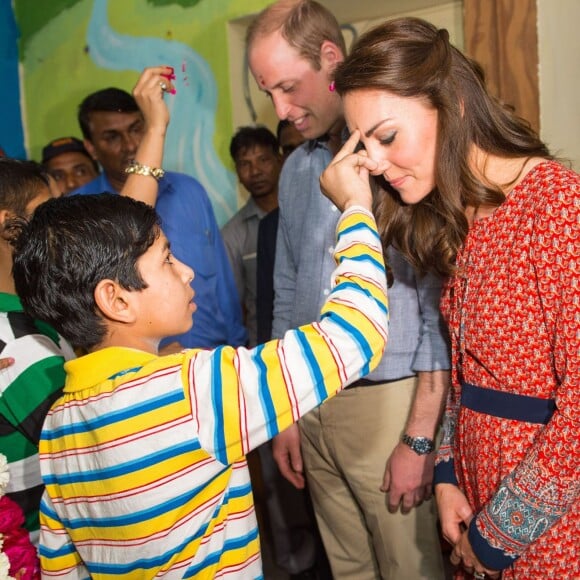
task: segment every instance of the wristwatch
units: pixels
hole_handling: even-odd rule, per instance
[[[434,441],[426,437],[418,436],[420,437],[412,437],[406,434],[404,434],[402,438],[402,442],[409,446],[413,451],[419,455],[425,455],[430,453],[434,450],[435,446]]]

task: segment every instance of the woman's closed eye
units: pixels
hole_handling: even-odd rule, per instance
[[[388,145],[392,144],[395,139],[397,132],[398,131],[392,131],[385,135],[386,136],[380,138],[379,141],[381,145]]]

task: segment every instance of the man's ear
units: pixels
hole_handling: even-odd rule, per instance
[[[90,155],[94,160],[98,162],[98,157],[97,157],[95,148],[91,141],[85,138],[84,140],[83,138],[83,143],[86,149]]]
[[[337,65],[345,59],[341,49],[336,44],[329,40],[325,40],[322,44],[320,50],[320,56],[321,68],[328,71],[329,73],[333,72]]]
[[[108,279],[104,279],[99,282],[96,287],[94,293],[95,302],[104,317],[112,321],[127,324],[134,322],[136,318],[133,307],[132,292],[121,287],[118,282]]]

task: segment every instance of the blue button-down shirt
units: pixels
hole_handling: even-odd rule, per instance
[[[163,230],[171,245],[172,254],[193,269],[195,274],[192,286],[196,293],[195,300],[197,307],[192,328],[185,334],[166,338],[161,345],[177,340],[185,347],[204,347],[211,348],[225,344],[237,346],[246,344],[247,334],[242,322],[241,307],[232,272],[211,204],[203,186],[193,178],[181,173],[167,172],[160,181],[156,209],[160,217]],[[95,179],[71,194],[89,194],[105,192],[117,193],[103,173]]]
[[[281,337],[285,330],[319,319],[320,310],[331,288],[331,276],[334,268],[333,249],[335,242],[335,229],[341,212],[320,192],[319,177],[332,159],[332,154],[323,141],[309,141],[293,152],[283,167],[279,188],[279,204],[280,208],[274,279],[275,293],[273,332],[274,337]],[[387,259],[394,275],[395,281],[388,294],[390,311],[389,337],[385,354],[379,366],[366,378],[377,381],[395,380],[423,371],[446,370],[450,368],[448,335],[439,310],[441,280],[433,275],[419,276],[397,250],[389,248]]]

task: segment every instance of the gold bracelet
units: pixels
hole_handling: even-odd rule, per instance
[[[125,173],[130,174],[136,174],[146,176],[151,176],[157,180],[157,181],[164,176],[165,172],[162,168],[153,168],[149,166],[141,164],[137,161],[133,160],[125,170]]]

